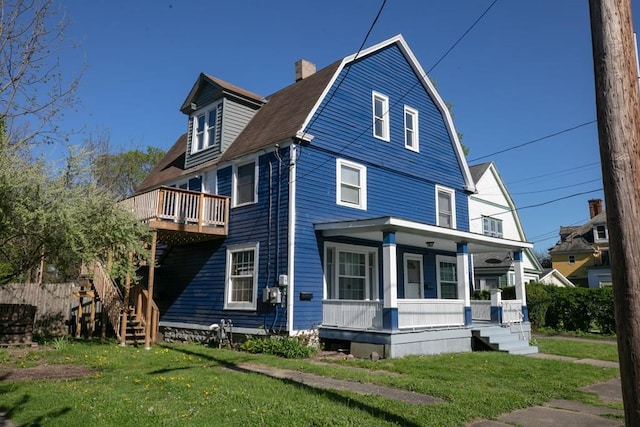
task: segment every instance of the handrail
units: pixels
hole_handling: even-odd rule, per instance
[[[149,301],[149,297],[148,290],[142,287],[142,285],[138,284],[131,290],[130,297],[132,302],[133,300],[135,305],[134,314],[141,325],[145,327],[145,334],[147,325],[146,312],[147,305]],[[157,335],[159,323],[159,316],[160,312],[158,307],[152,299],[152,316],[150,320],[151,332],[150,340],[155,343],[157,340]]]
[[[119,288],[108,275],[101,263],[97,261],[93,261],[90,266],[83,264],[81,274],[85,275],[89,274],[92,278],[92,285],[98,297],[102,303],[102,309],[106,310],[108,318],[112,325],[117,338],[120,339],[120,325],[121,319],[120,315],[123,307],[123,298]]]

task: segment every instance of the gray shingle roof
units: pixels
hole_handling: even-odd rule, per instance
[[[479,180],[490,166],[492,162],[486,162],[477,165],[469,166],[469,169],[473,180],[475,184],[477,184]]]

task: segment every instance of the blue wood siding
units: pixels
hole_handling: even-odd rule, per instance
[[[468,232],[468,194],[464,191],[465,179],[443,116],[397,47],[391,46],[350,64],[350,72],[335,93],[335,88],[348,69],[343,70],[324,102],[329,104],[320,107],[321,114],[313,119],[307,132],[315,137],[309,147],[303,147],[296,173],[296,192],[295,292],[313,292],[314,300],[296,303],[294,329],[307,329],[322,318],[321,298],[323,290],[322,241],[314,232],[314,223],[391,216],[436,225],[435,198],[435,185],[441,185],[455,190],[457,228]],[[364,165],[367,169],[367,210],[336,205],[336,158],[340,158]],[[373,137],[372,122],[372,90],[389,97],[390,142]],[[419,248],[403,248],[398,257],[399,285],[404,276],[402,254],[406,251],[424,254],[425,296],[436,298],[435,253]],[[419,111],[419,153],[406,149],[404,141],[404,105]]]
[[[283,150],[281,164],[272,153],[258,157],[259,168],[258,183],[259,188],[258,203],[230,209],[229,236],[223,240],[174,247],[164,261],[157,274],[157,295],[162,296],[161,321],[190,323],[206,325],[225,319],[231,319],[236,327],[286,330],[286,308],[262,303],[262,291],[264,287],[276,285],[279,275],[287,273],[288,162],[287,150]],[[259,242],[258,267],[258,302],[256,311],[224,310],[224,298],[226,274],[226,252],[229,245]],[[230,166],[218,169],[218,188],[220,194],[230,196],[233,170]]]

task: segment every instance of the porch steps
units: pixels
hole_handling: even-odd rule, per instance
[[[510,354],[516,354],[521,355],[538,353],[538,347],[529,345],[528,341],[523,337],[521,332],[510,327],[493,326],[472,329],[472,335],[484,343],[485,345],[494,350],[507,352]]]

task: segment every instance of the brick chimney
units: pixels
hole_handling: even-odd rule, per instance
[[[592,199],[588,201],[589,204],[590,218],[592,218],[602,212],[602,199]]]
[[[295,78],[297,82],[308,77],[312,75],[316,72],[316,68],[315,64],[309,61],[303,59],[299,59],[295,64]]]

